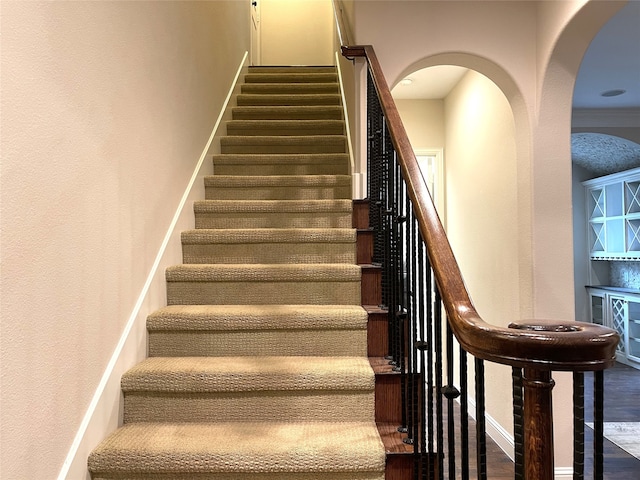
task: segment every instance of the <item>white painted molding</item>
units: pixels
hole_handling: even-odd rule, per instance
[[[362,199],[366,198],[366,175],[362,173],[352,173],[352,195],[353,199]]]
[[[582,109],[574,109],[572,112],[572,127],[576,128],[605,127],[640,127],[640,108],[606,109],[601,109],[586,108]]]
[[[554,480],[573,480],[573,468],[571,467],[556,467],[554,471]]]
[[[354,153],[350,129],[349,114],[348,116],[347,104],[344,92],[344,87],[341,67],[340,66],[340,56],[338,52],[335,52],[335,58],[340,88],[340,92],[346,131],[348,151],[349,155],[350,166],[350,170],[353,174],[356,172],[354,160]]]
[[[238,88],[238,79],[245,68],[249,52],[245,52],[221,111],[189,181],[142,289],[113,353],[84,416],[58,476],[57,480],[72,480],[89,479],[87,468],[87,458],[95,446],[119,425],[121,400],[120,380],[123,373],[146,356],[146,317],[153,310],[166,304],[166,286],[164,270],[169,265],[181,262],[180,232],[184,229],[193,228],[193,210],[184,206],[192,204],[193,200],[204,198],[204,175],[212,173],[212,163],[203,161],[211,156],[214,150],[219,150],[218,130],[227,113],[227,107]]]

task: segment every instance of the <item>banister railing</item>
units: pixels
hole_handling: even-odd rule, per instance
[[[342,53],[346,58],[365,58],[368,70],[368,197],[370,205],[370,224],[374,230],[374,261],[383,267],[383,307],[389,311],[390,359],[403,376],[403,395],[406,399],[401,430],[407,433],[407,443],[413,443],[416,460],[414,478],[469,478],[471,450],[475,449],[477,478],[487,478],[484,420],[484,360],[512,366],[515,452],[515,478],[530,480],[551,480],[554,476],[553,418],[551,405],[552,371],[574,371],[574,478],[582,478],[581,467],[584,463],[584,371],[595,371],[595,405],[602,405],[602,371],[614,364],[618,335],[614,331],[598,325],[569,321],[532,320],[514,321],[507,328],[489,324],[482,319],[474,307],[463,281],[461,273],[425,182],[374,50],[372,46],[342,46]],[[475,357],[476,445],[469,441],[467,353]],[[594,478],[602,478],[602,409],[595,408],[595,423]],[[458,440],[454,417],[458,396],[460,415]],[[460,445],[460,459],[456,455],[456,445]],[[457,363],[459,370],[456,378],[453,365]]]

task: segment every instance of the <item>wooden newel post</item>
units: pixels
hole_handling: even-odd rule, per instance
[[[555,384],[549,371],[525,368],[523,377],[524,397],[524,460],[525,480],[554,480],[554,475],[553,415],[552,410],[552,390]]]

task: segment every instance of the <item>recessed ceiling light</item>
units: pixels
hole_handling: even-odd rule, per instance
[[[413,82],[414,81],[410,78],[406,78],[400,81],[400,83],[401,85],[406,86],[411,85]]]
[[[625,91],[627,90],[619,89],[612,89],[614,90],[609,90],[602,93],[601,92],[601,96],[606,97],[613,97],[621,95],[627,92]]]

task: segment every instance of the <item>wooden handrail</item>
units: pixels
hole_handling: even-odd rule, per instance
[[[365,57],[380,101],[381,106],[415,212],[421,235],[425,242],[435,277],[451,327],[458,341],[465,350],[481,359],[517,367],[539,370],[574,371],[590,371],[601,370],[612,366],[615,360],[615,350],[619,340],[618,334],[611,329],[594,324],[571,321],[539,320],[514,321],[507,328],[489,324],[482,319],[474,307],[464,284],[460,270],[423,178],[396,106],[372,45],[360,46],[342,46],[342,55],[349,58]]]

